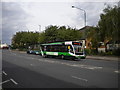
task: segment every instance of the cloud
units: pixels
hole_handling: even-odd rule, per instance
[[[7,43],[6,42],[10,44],[11,39],[13,34],[17,31],[19,31],[20,27],[23,27],[23,25],[26,25],[27,21],[28,14],[22,9],[19,3],[11,2],[3,2],[2,5],[2,39],[3,43]]]
[[[39,25],[41,25],[41,31],[45,30],[45,27],[49,25],[53,25],[62,26],[62,25],[69,26],[75,28],[75,27],[79,29],[80,28],[84,27],[84,15],[83,11],[76,9],[74,9],[70,6],[74,5],[85,10],[87,14],[87,25],[92,25],[96,26],[99,19],[100,14],[104,8],[104,2],[67,2],[36,2],[32,1],[34,2],[3,2],[2,5],[2,33],[3,41],[6,42],[10,43],[12,35],[15,34],[16,31],[27,30],[29,29],[31,31],[38,31],[39,29]],[[111,3],[113,3],[112,1]]]

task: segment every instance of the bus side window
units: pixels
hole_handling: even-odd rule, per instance
[[[62,49],[62,45],[58,45],[58,52],[62,52],[63,50]]]
[[[42,51],[44,51],[44,46],[41,46]]]
[[[64,46],[64,52],[68,52],[68,47],[66,46]]]
[[[44,46],[44,51],[46,51],[46,47],[48,46]]]
[[[49,44],[46,48],[46,51],[50,51],[50,47]]]
[[[51,51],[51,46],[49,46],[49,51]]]

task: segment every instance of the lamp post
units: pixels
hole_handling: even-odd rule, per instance
[[[39,25],[39,36],[40,38],[41,26],[41,25]],[[39,39],[38,42],[40,45]]]
[[[84,26],[86,26],[86,11],[83,9],[73,6],[71,7],[74,8],[84,11]]]
[[[39,34],[41,31],[41,25],[39,25]]]

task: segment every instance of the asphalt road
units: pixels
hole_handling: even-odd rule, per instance
[[[2,82],[0,83],[2,86],[2,88],[118,88],[118,73],[119,75],[118,66],[118,62],[116,61],[110,61],[98,60],[86,59],[82,59],[77,61],[69,60],[64,60],[56,58],[44,58],[38,55],[32,55],[24,53],[10,51],[8,50],[3,50],[2,53]]]

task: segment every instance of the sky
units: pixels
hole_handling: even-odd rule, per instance
[[[44,31],[46,27],[50,25],[65,26],[70,26],[70,27],[79,29],[83,27],[84,27],[84,13],[83,11],[76,8],[72,8],[72,5],[75,5],[74,6],[85,10],[86,12],[86,22],[87,26],[96,26],[100,18],[100,14],[103,13],[103,9],[109,5],[114,6],[112,5],[116,5],[118,1],[116,0],[100,0],[96,1],[92,0],[93,1],[83,0],[85,1],[81,0],[2,0],[2,1],[0,4],[0,12],[1,10],[0,16],[0,20],[3,20],[1,21],[0,22],[0,27],[1,31],[0,32],[0,36],[2,40],[2,44],[3,43],[11,44],[11,40],[13,36],[16,32],[21,31],[34,31],[40,32]]]

